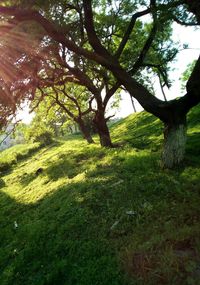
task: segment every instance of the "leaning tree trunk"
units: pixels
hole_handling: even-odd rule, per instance
[[[86,140],[89,144],[94,143],[94,142],[90,133],[90,132],[84,122],[80,117],[77,121],[77,123],[82,134],[84,139],[86,139]]]
[[[187,130],[185,121],[182,123],[170,125],[166,125],[164,132],[164,143],[162,157],[162,161],[161,163],[163,168],[172,168],[179,165],[183,161],[185,152],[186,140],[186,130]]]
[[[94,125],[98,133],[100,139],[100,143],[102,147],[113,147],[112,141],[111,140],[110,133],[108,128],[106,118],[105,120],[104,112],[99,112],[97,111],[93,120]]]

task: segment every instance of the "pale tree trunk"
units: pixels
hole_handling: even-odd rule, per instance
[[[186,140],[186,132],[187,128],[185,123],[180,123],[171,126],[167,125],[164,132],[164,143],[162,156],[162,160],[161,164],[163,168],[169,168],[169,169],[179,165],[183,161],[185,152]]]

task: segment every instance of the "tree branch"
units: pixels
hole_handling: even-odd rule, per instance
[[[96,33],[94,25],[92,7],[92,1],[90,0],[83,0],[83,4],[85,16],[85,25],[88,37],[89,42],[92,47],[97,54],[101,55],[106,58],[110,58],[110,54],[108,52],[103,46],[100,41]]]
[[[56,89],[57,88],[52,87],[52,89],[55,93],[56,97],[52,96],[51,96],[56,102],[69,116],[71,118],[74,120],[76,120],[76,118],[72,112],[71,113],[67,107],[66,109],[66,106],[62,103],[60,102],[58,92]]]
[[[103,104],[105,109],[110,99],[118,89],[121,85],[118,80],[112,87],[113,88],[111,88],[107,91],[105,96],[104,99]]]
[[[156,5],[155,0],[151,0],[151,6],[153,17],[153,26],[149,35],[143,47],[137,60],[133,66],[131,73],[132,75],[136,73],[141,66],[149,50],[150,49],[154,39],[155,39],[156,34],[157,30],[157,18]]]
[[[150,11],[150,9],[146,9],[146,10],[139,12],[135,13],[132,17],[130,22],[127,28],[126,32],[125,32],[123,37],[115,54],[115,56],[118,60],[123,51],[125,47],[135,25],[136,21],[138,18],[148,14]]]

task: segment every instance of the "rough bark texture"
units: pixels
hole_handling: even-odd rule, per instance
[[[93,122],[97,130],[100,140],[100,142],[101,146],[106,147],[113,147],[113,145],[111,139],[109,130],[107,125],[106,120],[104,116],[104,113],[96,112]]]
[[[94,143],[94,142],[90,133],[88,129],[83,120],[79,119],[78,121],[77,119],[77,122],[79,126],[79,128],[84,138],[85,139],[86,139],[89,144]]]
[[[162,156],[162,161],[161,163],[163,168],[172,168],[178,165],[183,161],[185,152],[186,138],[186,125],[187,124],[183,123],[182,124],[178,124],[171,126],[166,126],[164,133],[164,144]]]

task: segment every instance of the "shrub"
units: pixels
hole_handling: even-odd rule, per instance
[[[5,172],[11,169],[11,167],[12,163],[6,162],[2,162],[0,165],[0,172]]]
[[[29,141],[34,142],[32,143],[38,142],[43,146],[51,144],[53,141],[53,133],[50,129],[42,128],[35,129],[31,128],[26,134],[26,139]]]
[[[48,145],[52,143],[53,141],[53,134],[50,130],[46,130],[42,132],[35,135],[35,137],[33,137],[33,142],[38,142],[42,145]]]

